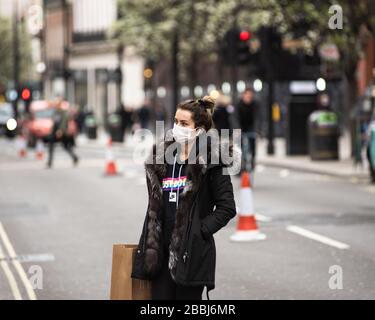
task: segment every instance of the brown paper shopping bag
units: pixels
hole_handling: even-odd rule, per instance
[[[138,246],[135,244],[115,244],[113,247],[112,270],[110,300],[151,300],[151,281],[135,279],[131,278],[133,259]]]

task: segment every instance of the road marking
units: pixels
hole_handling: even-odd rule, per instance
[[[55,258],[53,254],[49,254],[47,253],[45,254],[33,254],[23,255],[19,255],[14,258],[7,257],[3,258],[0,257],[0,261],[4,260],[9,262],[13,260],[17,260],[23,263],[27,263],[34,262],[32,263],[39,262],[46,262],[55,261]]]
[[[255,217],[257,221],[265,222],[269,222],[273,220],[271,219],[273,218],[269,217],[259,214],[255,214]]]
[[[289,231],[300,235],[311,239],[336,248],[341,249],[348,249],[351,247],[350,246],[346,244],[318,234],[300,227],[294,225],[290,225],[285,228]]]
[[[28,278],[27,277],[26,273],[21,264],[18,260],[14,260],[17,256],[17,255],[9,239],[1,222],[0,223],[0,237],[2,240],[7,251],[9,256],[12,260],[13,265],[17,271],[25,287],[25,288],[30,300],[36,300],[36,296],[33,288]]]
[[[16,301],[17,300],[22,300],[22,297],[16,281],[14,276],[12,272],[9,267],[8,263],[4,260],[5,258],[4,254],[0,245],[0,264],[3,270],[5,275],[8,280],[12,293]]]
[[[256,166],[255,171],[259,173],[260,173],[264,172],[265,168],[265,166],[264,165],[260,165],[260,164]]]
[[[351,183],[356,184],[360,183],[359,182],[359,179],[356,177],[351,177],[350,179]]]
[[[374,193],[375,193],[375,186],[368,186],[363,189],[367,192]]]
[[[141,180],[141,184],[145,184],[146,182],[145,173],[142,171],[131,168],[124,168],[124,177],[128,179],[135,179],[137,184],[139,179],[140,182]]]
[[[290,175],[290,171],[288,169],[284,169],[279,172],[279,176],[282,178],[285,178],[289,176]]]
[[[256,213],[255,216],[256,220],[258,221],[265,222],[269,222],[273,220],[271,219],[273,218],[269,217]],[[239,214],[240,214],[240,209],[237,205],[236,207],[236,213]]]
[[[136,185],[141,186],[146,185],[146,179],[144,178],[140,178],[138,179],[137,180]]]

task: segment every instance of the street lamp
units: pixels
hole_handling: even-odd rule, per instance
[[[199,97],[203,95],[203,88],[200,86],[196,86],[194,89],[194,95],[197,97]]]
[[[316,85],[317,89],[320,91],[324,91],[326,88],[326,82],[323,78],[319,78],[318,80],[317,78]]]
[[[36,66],[36,71],[41,74],[45,72],[46,68],[46,66],[44,62],[38,62]]]
[[[184,98],[188,97],[190,93],[190,91],[189,87],[185,86],[184,85],[181,89],[181,96]]]
[[[166,91],[165,87],[158,87],[157,90],[157,96],[160,98],[164,98],[166,95]]]
[[[146,68],[143,73],[145,78],[148,79],[152,78],[153,74],[153,70],[150,68]]]
[[[222,89],[223,93],[228,95],[228,93],[229,95],[231,91],[231,87],[230,83],[226,82],[225,81],[222,85]]]
[[[254,91],[259,92],[262,90],[263,86],[263,84],[261,80],[260,79],[256,79],[255,81],[254,79],[253,85]]]
[[[240,80],[239,82],[238,80],[236,87],[237,87],[237,91],[240,93],[244,92],[246,88],[246,83],[244,81]]]

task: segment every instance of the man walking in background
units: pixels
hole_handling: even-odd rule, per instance
[[[63,107],[63,102],[60,98],[55,105],[55,110],[53,118],[53,125],[49,140],[49,153],[47,167],[50,168],[52,167],[53,157],[54,150],[56,142],[62,142],[63,147],[72,158],[74,165],[78,164],[78,159],[77,155],[73,152],[74,140],[74,136],[76,129],[73,127],[75,123],[69,119],[68,113]]]
[[[229,130],[229,136],[232,137],[234,128],[238,128],[238,123],[236,118],[235,109],[231,102],[231,98],[221,93],[216,101],[216,105],[215,110],[212,117],[215,127],[219,132],[220,136],[222,134],[221,129],[225,129]]]
[[[256,126],[258,110],[258,104],[254,100],[254,93],[251,88],[247,88],[242,94],[241,99],[237,105],[237,110],[238,120],[240,125],[242,137],[242,169],[246,169],[248,156],[251,156],[250,164],[251,166],[251,170],[255,170],[256,160],[255,162],[256,152]]]

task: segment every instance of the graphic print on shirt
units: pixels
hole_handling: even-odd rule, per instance
[[[179,179],[178,177],[174,178],[170,177],[166,178],[163,179],[162,184],[163,191],[169,191],[173,189],[174,190],[180,190],[184,188],[186,184],[187,178],[187,176],[181,176]]]

